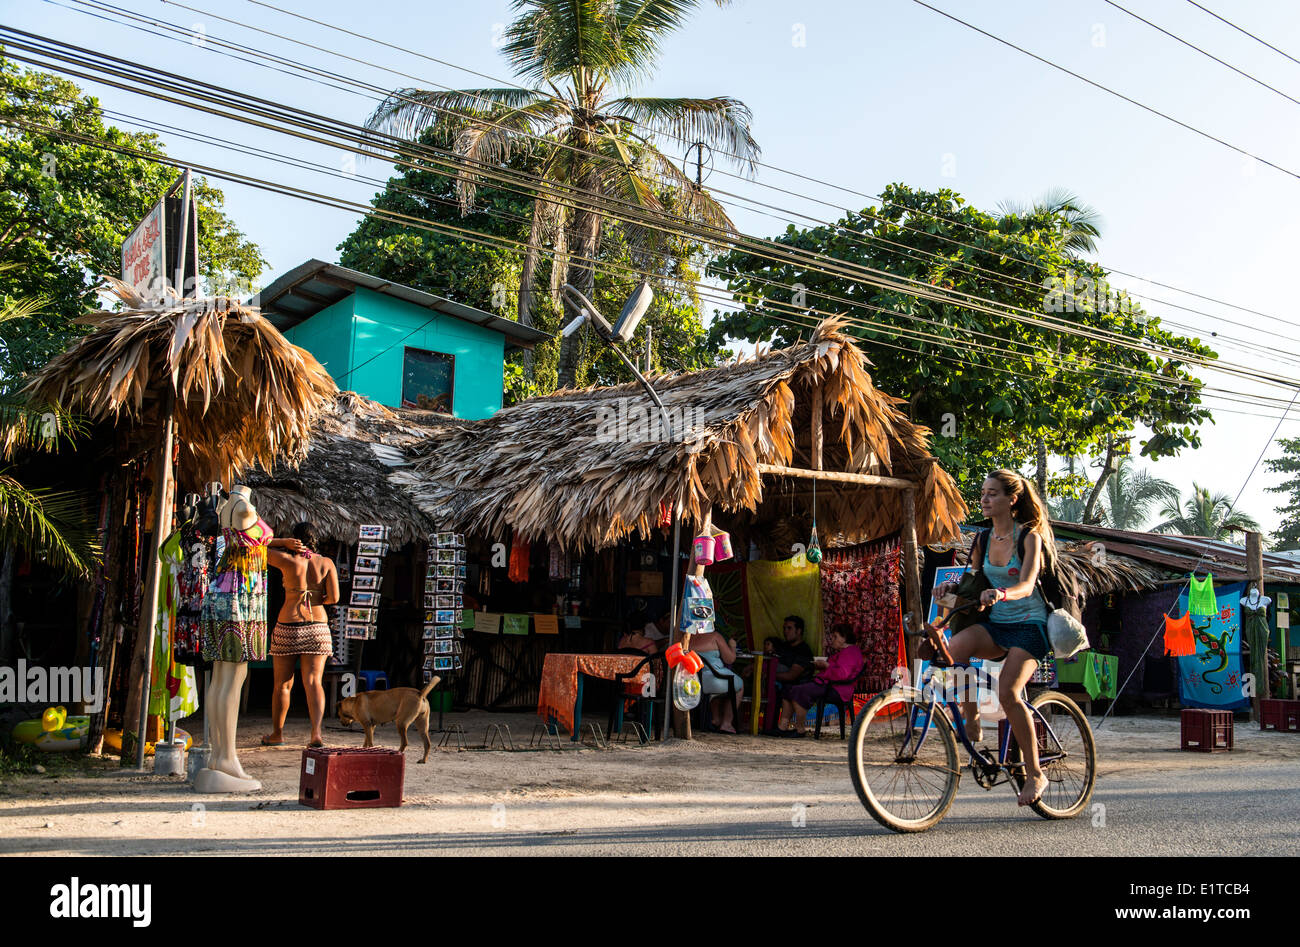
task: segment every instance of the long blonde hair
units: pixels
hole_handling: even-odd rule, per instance
[[[1038,534],[1043,545],[1045,554],[1048,559],[1054,560],[1057,554],[1048,512],[1044,504],[1038,496],[1032,482],[1017,472],[1012,470],[1003,468],[990,472],[987,478],[997,480],[1011,500],[1012,519]]]

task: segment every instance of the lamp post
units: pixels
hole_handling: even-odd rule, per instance
[[[659,411],[665,433],[671,443],[675,438],[671,418],[657,392],[617,343],[629,341],[653,299],[653,292],[646,281],[642,281],[625,304],[616,325],[611,326],[591,301],[571,284],[564,283],[561,292],[564,303],[578,314],[563,330],[563,336],[568,337],[589,322],[597,334],[619,357],[646,391]],[[679,624],[678,584],[680,567],[680,528],[682,511],[681,486],[674,504],[673,520],[672,573],[670,595],[670,622],[669,645],[673,643]],[[669,718],[671,707],[671,684],[665,687],[661,742],[670,740]]]

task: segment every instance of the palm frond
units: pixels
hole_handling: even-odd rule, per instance
[[[63,571],[88,577],[99,564],[100,552],[96,539],[96,531],[88,516],[86,498],[76,491],[56,491],[25,487],[12,477],[7,470],[0,470],[0,543],[17,546],[34,555],[44,555],[52,566]]]
[[[658,133],[673,136],[689,142],[701,141],[724,152],[732,163],[751,175],[755,173],[761,150],[751,133],[752,113],[744,103],[730,97],[699,98],[624,97],[608,101],[605,110]]]
[[[507,87],[459,90],[427,90],[415,88],[399,89],[389,94],[366,120],[366,128],[402,139],[415,140],[428,128],[439,127],[457,131],[467,123],[499,114],[507,110],[517,110],[548,99],[534,90]],[[379,146],[388,151],[392,146]]]

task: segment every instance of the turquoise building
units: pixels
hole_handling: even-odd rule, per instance
[[[290,341],[314,354],[341,389],[354,391],[387,406],[425,408],[472,420],[487,417],[502,407],[505,356],[512,350],[531,347],[551,337],[547,333],[423,291],[318,260],[310,260],[274,280],[257,298],[261,311]]]

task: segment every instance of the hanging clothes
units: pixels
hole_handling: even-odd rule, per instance
[[[513,535],[508,567],[508,580],[517,583],[526,583],[529,579],[530,553],[530,544],[525,536],[517,532]]]
[[[207,592],[213,553],[211,540],[201,534],[193,522],[181,527],[180,541],[183,564],[177,579],[178,599],[173,645],[174,658],[178,663],[195,666],[202,665],[202,637],[200,625],[203,600]]]
[[[1189,612],[1176,620],[1165,615],[1165,649],[1167,654],[1176,657],[1190,656],[1195,653],[1195,641],[1191,624],[1191,616]]]
[[[196,712],[199,705],[193,668],[174,661],[173,641],[177,624],[177,612],[179,601],[179,578],[184,565],[181,533],[177,531],[165,542],[159,552],[159,575],[158,604],[148,713],[162,718],[165,724],[171,724]]]
[[[820,589],[824,627],[828,629],[839,623],[846,623],[855,631],[864,660],[859,692],[875,692],[889,688],[894,670],[903,664],[902,600],[900,589],[902,570],[902,551],[895,542],[889,541],[827,554],[820,567]]]
[[[223,527],[224,548],[202,605],[201,628],[203,636],[202,654],[205,661],[243,662],[264,660],[267,652],[266,614],[267,610],[266,570],[267,566],[267,547],[273,535],[269,526],[260,518],[247,530]]]
[[[1189,578],[1190,588],[1188,606],[1188,614],[1196,616],[1217,616],[1219,612],[1216,595],[1214,590],[1212,573],[1207,573],[1205,580],[1198,581],[1193,573]]]

